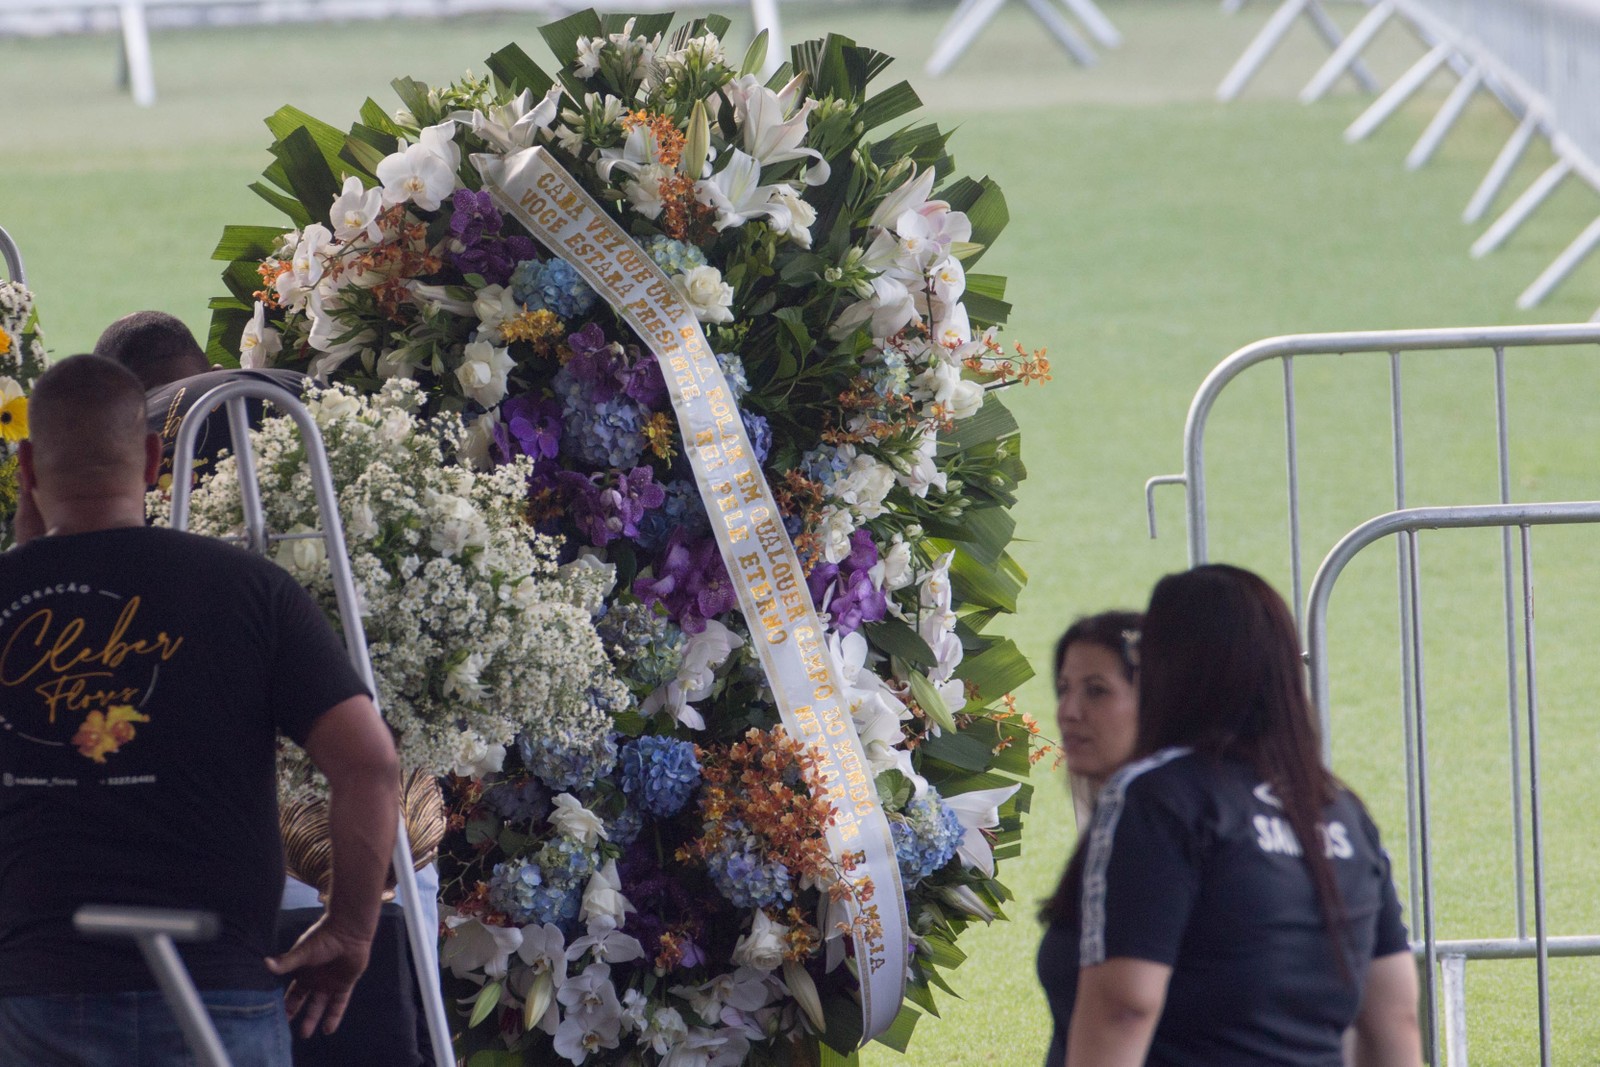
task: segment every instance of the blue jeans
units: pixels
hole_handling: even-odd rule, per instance
[[[158,991],[102,994],[71,994],[0,997],[0,1062],[10,1067],[192,1067],[197,1061],[185,1042],[180,1027]],[[234,1067],[291,1067],[290,1039],[281,990],[218,990],[199,993]]]

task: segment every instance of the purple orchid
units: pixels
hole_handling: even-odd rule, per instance
[[[635,538],[638,534],[638,523],[648,510],[660,507],[667,499],[663,487],[655,483],[651,469],[643,466],[614,474],[614,484],[607,485],[575,472],[562,472],[558,477],[562,485],[571,492],[571,517],[581,532],[597,547],[602,547],[621,537]]]
[[[553,458],[558,454],[562,431],[562,410],[557,402],[530,393],[507,400],[500,408],[501,423],[495,427],[493,441],[501,460],[508,462],[523,454],[532,457],[537,468],[541,461]]]
[[[872,578],[871,570],[879,561],[878,550],[869,530],[862,528],[852,533],[850,553],[841,564],[821,562],[813,568],[807,580],[814,602],[829,614],[833,627],[840,635],[847,635],[859,629],[864,623],[883,620],[887,613],[887,597]]]
[[[662,604],[673,619],[686,633],[703,633],[706,620],[728,612],[736,606],[736,595],[713,537],[705,536],[690,542],[691,535],[676,529],[654,568],[654,577],[638,577],[632,591],[647,605]]]

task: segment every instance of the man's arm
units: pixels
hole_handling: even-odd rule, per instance
[[[272,973],[295,975],[286,995],[286,1007],[291,1018],[299,1016],[301,1036],[308,1037],[320,1026],[325,1034],[335,1031],[341,1020],[354,984],[364,970],[378,919],[386,874],[390,867],[398,819],[399,764],[389,732],[370,699],[363,695],[340,702],[317,719],[306,740],[305,751],[329,781],[328,817],[333,867],[329,904],[324,914],[284,955],[266,960]]]
[[[1068,1039],[1067,1067],[1139,1067],[1144,1063],[1164,1002],[1173,968],[1164,964],[1129,958],[1111,958],[1102,963],[1081,968]]]
[[[1358,1014],[1353,1026],[1353,1064],[1357,1067],[1417,1067],[1422,1061],[1418,1013],[1418,985],[1416,962],[1408,950],[1380,957],[1371,962]]]

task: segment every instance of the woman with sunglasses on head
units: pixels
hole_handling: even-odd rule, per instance
[[[1282,599],[1258,576],[1238,568],[1209,564],[1158,582],[1141,629],[1137,759],[1110,778],[1073,863],[1083,874],[1074,884],[1080,918],[1079,975],[1067,1043],[1067,1067],[1188,1067],[1343,1067],[1346,1030],[1357,1067],[1418,1067],[1417,978],[1386,856],[1360,800],[1324,769],[1293,621]]]

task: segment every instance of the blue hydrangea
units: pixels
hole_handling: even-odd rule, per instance
[[[792,879],[787,869],[779,863],[766,860],[759,844],[741,821],[733,820],[728,825],[717,849],[706,858],[708,872],[717,888],[728,901],[740,908],[770,907],[791,900],[793,895]]]
[[[644,736],[624,746],[620,757],[621,779],[624,792],[657,819],[669,818],[682,809],[701,780],[700,769],[692,742],[657,736]]]
[[[670,275],[685,274],[697,267],[706,266],[708,261],[701,250],[696,246],[661,235],[657,235],[644,245],[644,250],[664,272]]]
[[[630,805],[625,807],[615,818],[606,821],[607,840],[620,848],[626,849],[636,840],[644,828],[645,820],[636,808]]]
[[[832,446],[823,445],[810,450],[801,457],[799,468],[804,476],[824,486],[832,484],[849,464],[842,451]]]
[[[553,791],[560,792],[579,788],[597,781],[610,773],[616,762],[617,746],[615,735],[609,733],[589,745],[573,745],[550,738],[534,739],[523,733],[517,739],[519,754],[525,767]]]
[[[764,464],[772,446],[773,436],[768,420],[764,416],[747,411],[741,411],[741,418],[748,435],[758,463]]]
[[[562,319],[574,319],[584,316],[596,306],[598,298],[572,267],[562,259],[553,258],[548,260],[528,260],[520,263],[512,274],[511,283],[514,299],[531,311],[548,309]]]
[[[730,397],[736,404],[748,393],[750,388],[745,368],[741,358],[737,354],[716,352],[715,356],[729,387]]]
[[[620,673],[643,689],[653,690],[675,678],[681,665],[687,636],[672,620],[640,602],[613,604],[596,625],[596,630],[610,653],[617,659]]]
[[[904,395],[909,391],[910,375],[906,360],[903,354],[892,350],[882,353],[879,362],[864,367],[862,374],[872,385],[876,394],[884,398],[897,395]]]
[[[906,805],[901,818],[889,820],[902,877],[908,885],[914,885],[946,865],[954,855],[966,831],[956,814],[937,794],[930,790],[924,796],[914,799]]]
[[[666,500],[661,507],[648,511],[638,523],[639,534],[636,539],[648,552],[656,552],[663,548],[674,530],[682,527],[686,536],[709,531],[709,521],[700,495],[694,484],[686,479],[675,479],[665,484]]]
[[[636,402],[621,391],[608,398],[598,399],[591,395],[590,388],[564,366],[554,377],[552,385],[561,404],[564,432],[561,444],[562,452],[591,467],[629,469],[637,465],[648,444],[642,430],[650,415]]]
[[[524,778],[516,780],[498,782],[485,792],[484,800],[494,812],[509,823],[540,823],[549,815],[551,804],[548,790],[535,778]]]
[[[596,869],[595,854],[574,838],[563,835],[549,840],[531,860],[515,860],[496,865],[488,882],[489,903],[517,923],[551,923],[568,928],[578,917],[584,888]]]

